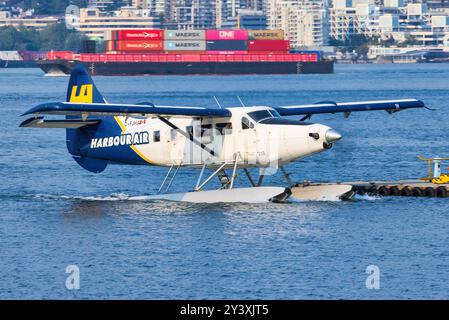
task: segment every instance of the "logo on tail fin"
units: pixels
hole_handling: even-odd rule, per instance
[[[92,103],[93,101],[93,84],[82,84],[78,91],[78,86],[76,85],[73,86],[71,92],[70,98],[70,102],[88,103]]]

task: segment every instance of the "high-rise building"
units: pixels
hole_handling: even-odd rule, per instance
[[[246,2],[246,0],[215,0],[215,17],[216,23],[215,23],[217,28],[221,28],[222,24],[231,19],[235,19],[237,16],[237,12]]]
[[[449,0],[427,0],[427,6],[430,8],[449,8]]]
[[[145,9],[149,10],[151,16],[156,16],[166,15],[167,6],[169,2],[170,1],[162,0],[132,0],[132,6],[135,8],[141,9]]]
[[[372,37],[379,34],[379,18],[381,14],[379,6],[374,5],[374,1],[368,1],[362,2],[354,0],[353,1],[343,0],[335,0],[332,7],[329,11],[329,18],[330,30],[329,34],[331,38],[341,41],[347,41],[352,39],[354,35],[363,35],[367,37]],[[384,21],[388,20],[384,17]]]
[[[215,28],[216,6],[216,0],[177,0],[169,2],[171,3],[168,10],[172,27],[179,29],[211,29]]]
[[[268,0],[267,4],[268,18],[268,23],[269,29],[280,29],[284,30],[286,38],[290,41],[292,47],[297,48],[308,46],[316,47],[326,45],[328,37],[327,14],[327,0]]]
[[[101,11],[113,11],[118,9],[123,6],[126,6],[130,4],[130,1],[126,0],[88,0],[88,6],[91,8],[95,8],[100,10]]]
[[[245,7],[247,9],[255,10],[256,11],[260,11],[266,13],[267,5],[267,0],[246,0]]]
[[[92,39],[104,39],[107,33],[112,30],[125,29],[156,29],[161,27],[160,21],[158,17],[150,17],[147,9],[140,9],[129,7],[119,9],[113,16],[108,15],[96,8],[82,8],[80,11],[80,19],[76,27],[76,29]]]
[[[194,29],[212,29],[216,27],[215,15],[215,11],[216,5],[214,0],[193,0],[194,6],[193,4],[194,18]]]
[[[267,29],[267,17],[262,11],[258,11],[246,9],[238,9],[236,17],[231,17],[221,24],[221,29],[243,29],[260,30]]]

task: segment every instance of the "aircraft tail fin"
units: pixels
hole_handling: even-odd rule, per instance
[[[66,102],[90,103],[106,103],[106,101],[98,90],[88,72],[87,68],[83,64],[79,64],[72,70],[68,86],[67,93]]]
[[[86,68],[83,64],[79,64],[72,70],[68,86],[66,98],[67,102],[84,103],[107,103],[95,85]],[[107,165],[106,161],[92,158],[80,155],[80,146],[86,143],[90,138],[92,134],[92,129],[87,130],[85,126],[77,128],[70,128],[66,129],[66,141],[68,150],[72,155],[75,161],[83,168],[91,172],[98,173],[103,171]],[[78,117],[72,116],[66,116],[66,119],[74,121]],[[93,124],[93,130],[96,130],[96,124]]]

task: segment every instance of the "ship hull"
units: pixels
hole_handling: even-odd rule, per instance
[[[121,75],[214,75],[263,74],[316,74],[333,73],[333,61],[319,61],[317,62],[105,62],[83,62],[87,67],[90,73],[94,75],[116,76]],[[73,68],[80,61],[70,60],[41,60],[36,63],[46,74],[69,74]]]

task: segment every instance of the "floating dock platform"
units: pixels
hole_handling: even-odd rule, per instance
[[[449,184],[438,184],[416,179],[414,180],[381,181],[355,181],[335,183],[319,183],[299,184],[306,186],[308,185],[313,186],[327,186],[331,185],[335,186],[342,185],[351,185],[353,192],[361,195],[368,194],[384,196],[394,196],[417,197],[449,197]]]

